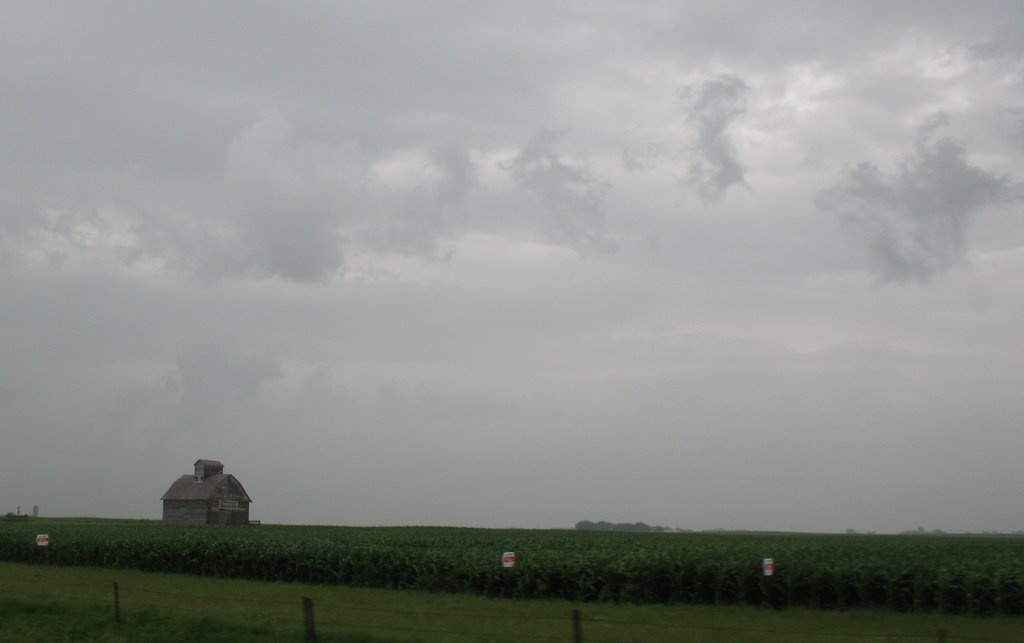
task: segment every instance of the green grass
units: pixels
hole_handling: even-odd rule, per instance
[[[114,620],[108,608],[69,605],[63,601],[29,600],[0,598],[0,640],[25,642],[76,641],[133,641],[176,642],[192,640],[219,642],[250,640],[279,640],[284,632],[275,632],[266,627],[222,619],[184,616],[159,610],[143,609],[119,622]]]
[[[66,567],[0,562],[0,640],[7,641],[301,641],[303,634],[301,600],[304,595],[314,600],[319,641],[435,641],[457,643],[490,641],[571,640],[571,610],[582,610],[583,641],[673,641],[802,642],[935,641],[940,630],[947,631],[949,642],[981,639],[1024,642],[1024,617],[975,617],[939,614],[904,614],[883,610],[767,610],[749,606],[645,605],[586,603],[555,600],[490,599],[471,595],[226,579],[84,567]],[[118,583],[122,621],[114,622],[113,583]]]
[[[607,603],[704,604],[833,609],[885,608],[905,612],[1024,616],[1024,538],[963,536],[868,536],[745,533],[741,534],[618,533],[559,530],[497,530],[427,527],[375,528],[270,525],[248,528],[184,527],[146,521],[41,519],[0,523],[0,560],[49,564],[94,566],[228,578],[468,593],[494,598],[546,598]],[[516,551],[518,561],[514,570],[501,569],[501,551]],[[775,576],[763,577],[760,564],[763,557],[775,558]],[[50,547],[36,547],[35,534],[49,533]]]

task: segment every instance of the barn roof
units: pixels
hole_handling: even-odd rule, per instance
[[[237,487],[246,501],[253,502],[242,486],[232,474],[217,474],[206,477],[202,482],[196,482],[193,475],[183,475],[176,480],[160,499],[163,500],[208,500],[216,489],[225,483],[233,482]]]
[[[219,461],[213,460],[199,459],[193,464],[201,464],[205,466],[212,466],[223,467],[223,463]]]

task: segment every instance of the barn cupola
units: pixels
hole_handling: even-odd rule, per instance
[[[220,461],[199,459],[195,463],[195,469],[194,482],[202,482],[211,475],[223,474],[223,465]]]

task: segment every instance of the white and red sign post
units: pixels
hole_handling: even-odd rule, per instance
[[[763,576],[771,576],[774,574],[775,566],[774,560],[771,558],[765,558],[762,565],[763,571]]]
[[[507,551],[502,554],[501,560],[503,568],[510,568],[515,566],[516,562],[516,556],[515,552]]]
[[[38,534],[36,537],[36,544],[39,546],[49,546],[49,536],[46,534]]]

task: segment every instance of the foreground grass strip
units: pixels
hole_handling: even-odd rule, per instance
[[[306,595],[314,600],[318,641],[436,641],[457,643],[487,641],[571,641],[571,609],[582,610],[583,641],[749,641],[782,642],[935,641],[940,630],[947,632],[947,641],[1024,641],[1024,617],[983,618],[937,614],[902,614],[878,610],[848,611],[770,610],[741,606],[619,605],[546,600],[503,600],[464,595],[220,579],[108,569],[30,565],[0,562],[0,639],[7,641],[120,640],[303,640],[301,598]],[[113,582],[120,588],[122,623],[113,622]]]
[[[38,602],[18,599],[0,598],[0,640],[24,642],[79,641],[136,641],[175,642],[189,640],[200,640],[212,642],[278,640],[284,632],[242,622],[183,615],[151,609],[140,610],[120,622],[115,622],[107,608],[72,606],[58,601]]]

